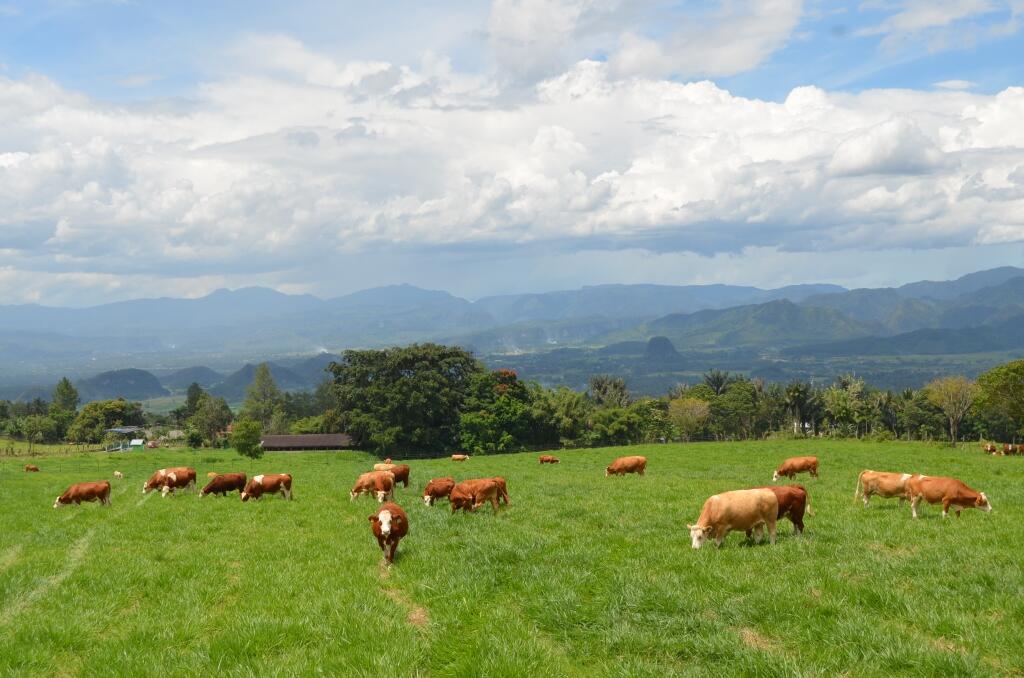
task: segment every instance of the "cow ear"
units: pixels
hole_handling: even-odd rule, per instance
[[[708,526],[704,528],[705,535],[706,534],[710,535],[712,531],[713,527],[712,526]]]
[[[402,520],[402,518],[401,517],[397,515],[393,517],[393,521],[397,526],[397,524],[401,524]]]
[[[370,522],[372,522],[377,518],[376,514],[374,514],[367,517]]]

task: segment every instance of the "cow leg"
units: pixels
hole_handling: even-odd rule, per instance
[[[753,542],[753,530],[748,528],[745,532],[746,537],[747,541],[752,542]]]
[[[911,497],[912,518],[917,519],[918,515],[917,508],[920,502],[922,494]]]
[[[378,543],[379,547],[386,556],[387,550],[386,544],[383,536],[376,536]]]
[[[753,543],[759,543],[763,540],[764,528],[764,524],[759,523],[753,527]]]
[[[943,499],[943,508],[942,517],[945,518],[948,516],[949,507],[951,502],[947,499]]]

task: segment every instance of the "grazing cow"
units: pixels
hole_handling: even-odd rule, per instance
[[[402,538],[408,534],[408,517],[402,508],[390,501],[381,505],[377,512],[369,516],[372,531],[384,555],[385,562],[390,565],[393,561],[398,544]]]
[[[292,474],[260,474],[253,477],[245,486],[240,495],[241,501],[246,502],[249,498],[258,499],[264,494],[271,494],[280,493],[286,500],[292,500]]]
[[[959,519],[962,508],[977,508],[989,513],[993,509],[984,492],[977,492],[958,479],[947,477],[936,477],[915,474],[908,482],[907,495],[911,502],[912,518],[918,518],[917,508],[922,498],[930,504],[943,503],[943,518],[947,517],[950,506],[954,506],[956,515]]]
[[[495,513],[499,510],[499,498],[502,494],[499,483],[493,478],[486,478],[482,479],[474,479],[462,481],[454,486],[449,497],[453,513],[460,509],[467,511],[474,511],[480,507],[486,502],[490,502]]]
[[[606,469],[605,476],[616,475],[624,475],[628,473],[636,473],[640,475],[644,475],[647,461],[646,457],[640,456],[626,456],[615,459]]]
[[[84,501],[98,501],[104,505],[110,505],[110,494],[111,486],[108,480],[96,482],[86,482],[73,484],[62,494],[56,498],[52,507],[56,508],[61,505],[68,505],[72,504],[79,505]]]
[[[385,462],[383,463],[376,463],[373,467],[372,471],[392,471],[396,465],[389,462]]]
[[[787,516],[794,527],[794,532],[798,537],[803,533],[804,529],[803,517],[806,509],[807,514],[813,516],[809,498],[805,488],[798,484],[777,486],[766,486],[758,489],[768,489],[776,495],[778,506],[777,521]],[[747,538],[751,538],[751,530],[746,530]]]
[[[24,471],[27,472],[40,472],[40,468],[36,465],[32,464],[26,464],[24,467]]]
[[[244,492],[247,482],[247,477],[245,473],[228,473],[224,474],[216,474],[200,492],[200,498],[210,494],[214,494],[224,496],[228,493],[236,490],[240,492]]]
[[[423,492],[423,500],[426,506],[432,506],[437,499],[449,496],[455,484],[453,477],[434,478],[429,481]]]
[[[985,443],[983,447],[984,452],[990,454],[997,454],[997,448],[995,444],[991,443]]]
[[[774,472],[772,480],[776,481],[781,477],[794,478],[798,473],[809,472],[812,477],[818,478],[818,458],[814,456],[808,456],[804,457],[795,457],[786,459]]]
[[[376,497],[378,502],[381,503],[388,499],[393,497],[395,479],[394,474],[389,471],[370,471],[359,476],[355,484],[350,492],[350,500],[354,500],[363,493],[373,493]]]
[[[463,454],[451,454],[451,460],[457,462],[461,462],[465,461],[469,459],[469,455]]]
[[[124,474],[120,471],[119,470],[115,470],[113,474],[114,478],[117,479],[122,479],[124,478]]]
[[[178,488],[196,488],[196,470],[189,467],[176,467],[157,470],[144,484],[142,490],[144,494],[159,487],[164,497]]]
[[[552,455],[541,455],[539,458],[539,464],[557,464],[561,461],[556,457]]]
[[[899,497],[901,502],[906,500],[907,484],[913,474],[890,472],[878,472],[866,470],[859,475],[855,491],[855,500],[860,496],[865,507],[869,504],[870,497],[876,495],[883,498],[892,498]]]
[[[409,485],[410,467],[406,464],[401,464],[399,465],[391,465],[394,467],[389,470],[394,474],[395,483],[402,482],[406,489]]]
[[[699,549],[706,540],[714,538],[719,548],[729,531],[752,531],[754,537],[760,542],[766,525],[768,531],[770,543],[774,544],[775,540],[779,503],[775,493],[768,489],[751,489],[726,492],[714,495],[706,500],[696,524],[687,526],[690,532],[692,549]]]

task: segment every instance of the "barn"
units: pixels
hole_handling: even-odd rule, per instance
[[[352,438],[347,434],[301,434],[299,435],[264,435],[261,441],[261,445],[264,451],[292,451],[315,450],[340,450],[352,447]]]

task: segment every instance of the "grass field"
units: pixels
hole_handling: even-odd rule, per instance
[[[458,465],[446,460],[413,461],[411,488],[398,490],[398,501],[409,513],[411,529],[391,570],[384,568],[366,518],[377,505],[367,497],[350,503],[346,490],[374,459],[363,454],[270,454],[258,461],[242,460],[231,451],[149,452],[117,456],[98,454],[38,460],[42,473],[22,474],[19,460],[0,460],[0,675],[306,675],[456,676],[723,675],[1019,675],[1024,673],[1024,482],[1024,460],[918,444],[811,441],[672,445],[559,452],[562,465],[539,467],[536,454],[479,457]],[[803,538],[794,538],[789,521],[781,521],[777,546],[749,546],[734,532],[721,549],[691,550],[685,523],[694,522],[707,495],[767,483],[779,459],[810,452],[822,458],[821,479],[805,479],[815,513]],[[865,510],[853,501],[855,479],[863,468],[955,475],[988,494],[995,510],[942,521],[939,507],[925,507],[923,518],[912,523],[908,506],[877,499]],[[141,496],[141,483],[152,470],[171,464],[192,464],[200,471],[292,472],[295,501],[274,497],[244,504],[237,499]],[[500,514],[450,515],[446,501],[427,509],[418,497],[429,477],[450,474],[460,478],[500,474],[507,478],[513,505]],[[127,477],[114,483],[112,506],[50,507],[69,482],[109,478],[117,468]],[[603,477],[609,459],[630,452],[649,456],[647,476]]]

